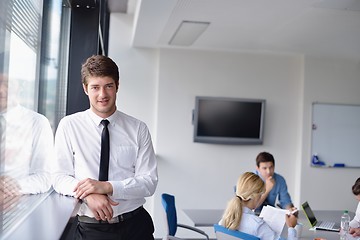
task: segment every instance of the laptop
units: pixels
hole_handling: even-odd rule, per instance
[[[322,230],[338,232],[340,231],[340,224],[338,223],[327,221],[318,221],[315,216],[307,201],[302,204],[302,208],[304,212],[312,227],[317,230]]]

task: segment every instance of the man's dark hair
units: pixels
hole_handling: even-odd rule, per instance
[[[108,77],[112,78],[115,82],[117,89],[119,85],[119,72],[118,67],[114,61],[108,57],[101,55],[94,55],[90,57],[86,60],[86,62],[82,65],[81,72],[82,82],[86,87],[88,83],[87,78],[90,77]]]
[[[275,161],[273,155],[267,152],[261,152],[257,155],[256,159],[256,163],[257,167],[260,167],[260,163],[265,162],[272,162],[275,167]]]
[[[356,181],[354,185],[352,186],[352,190],[353,194],[357,196],[358,195],[360,194],[360,176]]]

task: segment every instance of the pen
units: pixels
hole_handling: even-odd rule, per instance
[[[292,211],[288,211],[287,215],[289,215],[289,216],[294,214],[298,212],[298,209],[296,209]]]

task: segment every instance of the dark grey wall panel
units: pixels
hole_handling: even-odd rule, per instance
[[[99,35],[98,31],[99,27],[99,11],[98,7],[92,8],[86,8],[86,6],[72,7],[70,42],[69,57],[69,72],[67,98],[66,116],[67,115],[90,108],[89,107],[89,102],[87,97],[83,90],[80,71],[82,63],[91,55],[98,54],[99,50]]]

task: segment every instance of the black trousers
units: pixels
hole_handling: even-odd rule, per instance
[[[97,223],[88,223],[78,222],[75,237],[76,240],[141,240],[154,240],[153,234],[154,232],[154,226],[151,217],[147,211],[143,207],[137,214],[128,219],[118,223],[109,224]]]

